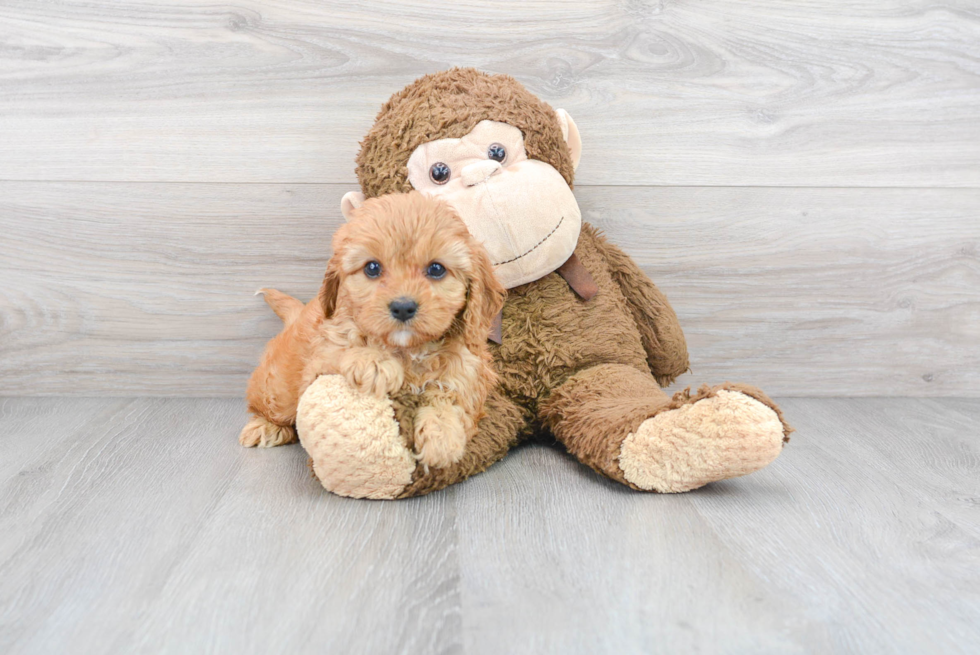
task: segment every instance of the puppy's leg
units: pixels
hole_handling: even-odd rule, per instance
[[[473,354],[465,347],[444,359],[438,380],[429,381],[424,387],[421,395],[422,403],[415,417],[414,434],[414,446],[422,465],[444,468],[455,464],[463,458],[468,442],[477,432],[477,423],[483,414],[486,398],[496,378],[488,363]]]
[[[420,462],[425,465],[440,468],[445,468],[458,462],[463,457],[469,434],[472,430],[472,424],[461,407],[445,401],[439,401],[435,403],[421,407],[415,418],[415,427],[414,443]],[[467,422],[471,427],[467,430]]]
[[[239,440],[242,445],[248,447],[269,447],[291,443],[297,439],[294,426],[299,397],[303,390],[303,375],[305,364],[309,358],[317,327],[322,321],[322,313],[315,302],[310,302],[298,316],[267,344],[261,362],[250,377],[246,395],[249,409],[254,416],[240,433]]]
[[[532,417],[529,412],[504,396],[497,390],[493,390],[486,402],[486,414],[479,422],[478,430],[469,438],[462,458],[455,464],[442,468],[428,467],[419,462],[410,484],[397,496],[403,498],[422,495],[441,489],[482,471],[500,459],[521,439],[531,435],[530,422]]]
[[[278,425],[261,416],[254,416],[244,427],[239,436],[239,441],[242,446],[249,447],[273,447],[290,443],[297,440],[295,428],[291,426]]]
[[[340,358],[339,367],[340,372],[351,386],[365,393],[381,397],[397,392],[404,383],[404,369],[402,363],[388,354],[372,347],[353,347],[343,352]]]

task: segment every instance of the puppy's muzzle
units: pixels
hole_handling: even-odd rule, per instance
[[[389,305],[389,310],[393,318],[401,322],[407,322],[414,318],[417,312],[418,308],[417,302],[411,299],[402,297],[392,301]]]

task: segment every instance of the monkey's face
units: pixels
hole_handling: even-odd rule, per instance
[[[463,220],[470,232],[488,250],[498,279],[507,289],[539,279],[561,266],[574,252],[581,227],[581,213],[572,191],[560,173],[549,164],[527,157],[521,130],[505,123],[483,120],[465,137],[431,141],[415,149],[408,162],[408,178],[413,187],[424,194],[441,197],[453,207]],[[570,122],[566,115],[560,114],[561,118]]]

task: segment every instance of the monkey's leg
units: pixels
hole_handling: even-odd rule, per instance
[[[603,364],[577,373],[556,389],[542,406],[541,418],[568,450],[583,462],[603,474],[636,489],[661,492],[680,492],[694,489],[714,481],[745,475],[762,468],[778,456],[790,428],[784,423],[777,407],[759,389],[737,385],[724,385],[711,389],[704,387],[696,394],[679,393],[669,399],[650,375],[625,365]]]
[[[340,375],[325,375],[319,377],[301,397],[297,417],[297,428],[302,445],[310,456],[314,473],[327,491],[348,497],[382,499],[404,498],[431,493],[482,471],[503,457],[517,441],[527,422],[521,409],[496,391],[491,393],[486,406],[487,415],[480,421],[478,433],[470,439],[460,462],[445,468],[423,467],[402,435],[391,401],[360,393],[350,388]]]

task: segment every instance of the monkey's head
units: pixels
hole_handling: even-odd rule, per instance
[[[346,194],[341,204],[345,217],[366,198],[414,190],[445,199],[458,213],[473,236],[488,250],[498,278],[507,289],[541,278],[561,266],[574,252],[581,226],[581,213],[572,191],[574,171],[581,155],[581,140],[576,126],[565,111],[552,109],[511,77],[458,68],[420,78],[395,95],[381,108],[375,123],[363,141],[357,159],[357,174],[363,192]]]

